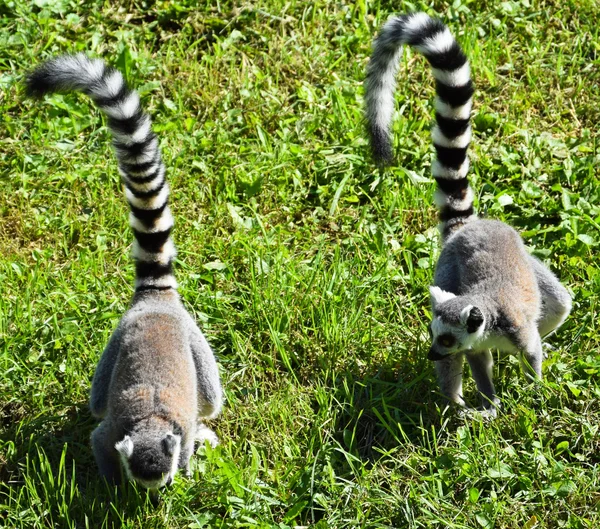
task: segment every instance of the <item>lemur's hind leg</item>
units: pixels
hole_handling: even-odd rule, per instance
[[[536,277],[542,301],[541,316],[538,322],[539,335],[543,337],[557,329],[564,321],[569,314],[571,309],[572,303],[571,297],[566,289],[558,280],[550,270],[534,257],[530,256],[530,260]]]
[[[497,398],[492,376],[493,360],[492,353],[488,350],[484,351],[467,353],[466,357],[478,390],[481,395],[483,409],[488,410],[490,415],[495,417],[497,408],[500,400]]]
[[[532,328],[525,342],[525,346],[520,356],[522,369],[527,377],[533,380],[541,380],[542,376],[542,368],[543,352],[541,339],[537,329]]]

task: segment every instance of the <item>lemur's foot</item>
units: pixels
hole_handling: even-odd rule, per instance
[[[197,426],[195,438],[201,446],[204,446],[206,440],[208,441],[212,448],[215,448],[219,443],[217,435],[209,428],[203,424],[199,423]]]
[[[496,419],[498,414],[498,408],[494,406],[487,408],[480,408],[476,409],[472,408],[466,408],[464,407],[457,410],[457,413],[460,418],[467,419],[481,419],[485,421],[490,421]]]

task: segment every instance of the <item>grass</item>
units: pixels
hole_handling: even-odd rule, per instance
[[[109,528],[295,527],[588,528],[600,527],[600,404],[598,315],[600,276],[597,254],[600,239],[599,178],[600,69],[597,3],[591,0],[408,2],[263,1],[254,3],[210,2],[75,2],[71,0],[1,1],[0,11],[0,179],[0,525],[9,528]],[[476,83],[472,176],[480,212],[518,227],[531,251],[548,262],[575,296],[573,313],[552,342],[541,388],[528,387],[514,358],[503,359],[494,370],[504,410],[491,425],[442,413],[431,363],[426,360],[429,285],[439,245],[429,172],[433,82],[424,61],[408,50],[400,70],[394,167],[380,175],[370,160],[362,129],[362,81],[373,35],[390,13],[414,9],[436,12],[450,25],[471,59]],[[46,57],[82,50],[116,64],[140,90],[159,133],[173,191],[180,292],[220,357],[228,405],[213,425],[223,444],[195,455],[193,480],[179,477],[154,508],[146,494],[130,486],[114,491],[99,481],[88,442],[94,423],[87,408],[90,380],[101,350],[131,298],[133,279],[126,209],[104,121],[83,96],[54,96],[41,103],[22,98],[22,74]],[[470,379],[467,394],[476,397]]]

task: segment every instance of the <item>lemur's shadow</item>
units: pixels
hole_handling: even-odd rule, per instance
[[[380,365],[376,373],[360,377],[351,372],[339,373],[332,390],[336,399],[340,403],[335,430],[337,434],[336,439],[342,448],[366,462],[374,462],[390,450],[407,444],[426,449],[432,448],[435,441],[431,435],[433,425],[438,429],[444,422],[448,422],[445,417],[440,415],[441,397],[436,393],[437,387],[432,370],[419,362],[403,371],[392,365]]]
[[[395,365],[388,363],[377,366],[377,370],[365,376],[360,376],[351,371],[339,372],[334,383],[329,389],[338,405],[335,424],[335,440],[341,448],[368,465],[374,464],[394,451],[416,450],[433,458],[441,456],[437,447],[445,443],[439,441],[455,434],[457,428],[487,422],[481,417],[461,417],[455,407],[448,407],[438,387],[432,362],[425,358],[426,352],[416,352],[414,363],[404,361]],[[541,404],[540,389],[532,385],[527,386],[517,359],[509,356],[495,356],[495,379],[499,393],[502,397],[502,409],[506,412],[514,410],[527,394],[527,403],[532,409]],[[464,397],[470,409],[480,407],[480,398],[466,361],[463,369]],[[519,385],[509,384],[512,379],[518,379]]]
[[[373,464],[396,450],[404,451],[406,447],[437,458],[440,440],[452,436],[458,427],[480,422],[484,419],[461,417],[453,407],[447,408],[446,402],[438,388],[433,363],[426,359],[425,349],[428,343],[417,346],[413,359],[379,364],[368,374],[360,375],[353,371],[338,372],[334,382],[327,387],[338,407],[335,413],[335,440],[341,448],[367,464]],[[515,399],[514,390],[503,385],[511,378],[521,376],[519,366],[510,364],[508,357],[496,362],[501,375],[497,378],[498,388],[509,403]],[[470,407],[477,408],[480,404],[480,399],[471,376],[468,365],[465,361],[463,374],[465,389],[464,397]]]
[[[92,527],[120,527],[125,520],[136,517],[141,510],[152,506],[152,498],[143,491],[136,491],[131,486],[112,487],[99,478],[90,443],[90,436],[97,423],[90,413],[87,400],[70,405],[55,415],[46,414],[35,416],[28,420],[16,421],[2,432],[2,437],[14,443],[14,450],[7,452],[0,468],[0,492],[10,498],[25,497],[33,512],[47,520],[51,526],[84,526],[88,524]],[[111,504],[118,505],[117,510]]]

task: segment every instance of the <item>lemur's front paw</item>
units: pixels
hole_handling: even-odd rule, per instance
[[[543,359],[544,358],[545,359],[549,358],[549,355],[557,350],[557,347],[556,347],[551,344],[547,342],[542,342]]]
[[[198,424],[196,429],[196,433],[195,438],[201,446],[204,446],[205,441],[208,441],[212,448],[215,448],[219,443],[217,435],[209,428],[203,424]]]
[[[489,421],[496,419],[498,415],[498,408],[494,406],[494,407],[487,408],[479,410],[477,410],[480,415],[484,420]]]

